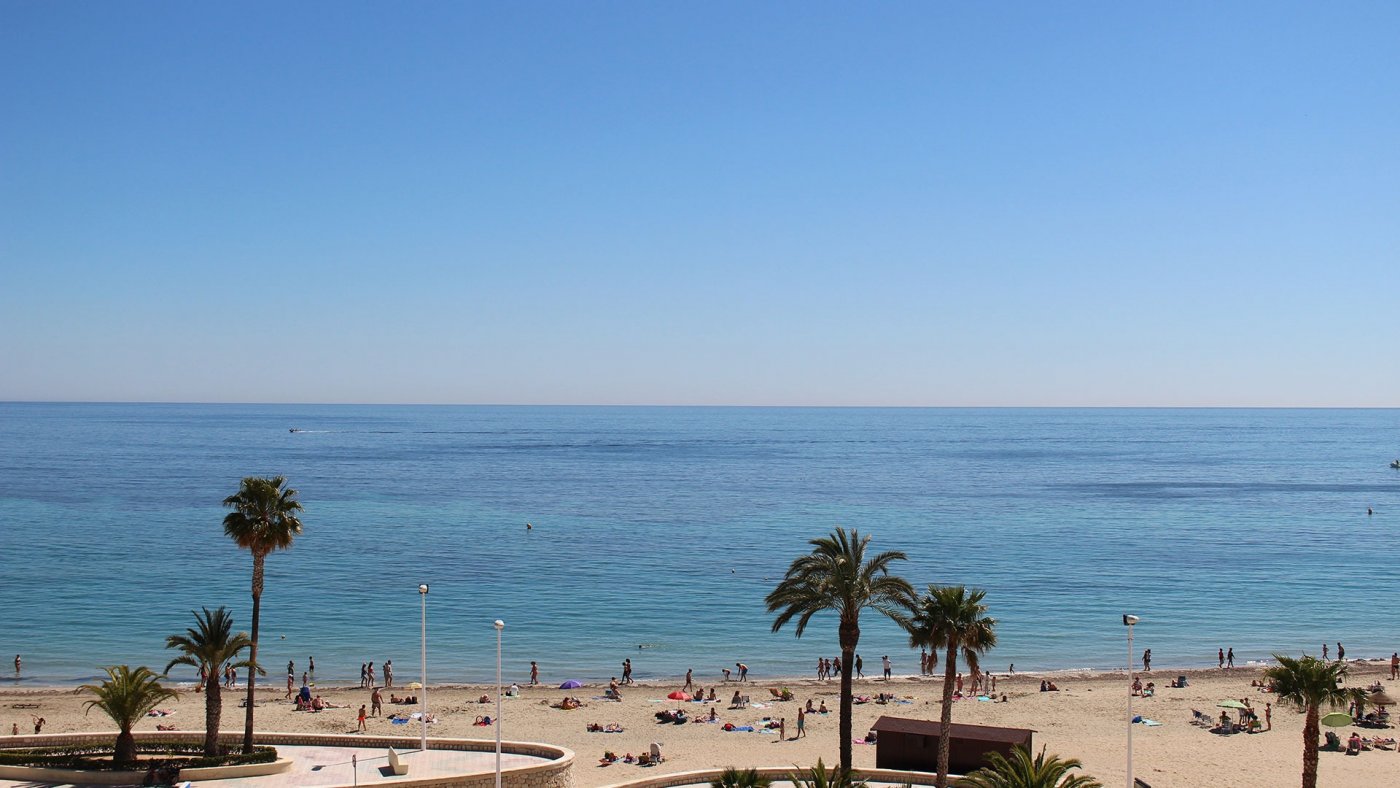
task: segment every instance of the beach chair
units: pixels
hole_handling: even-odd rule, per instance
[[[388,767],[391,773],[396,776],[405,776],[408,772],[408,764],[402,762],[397,753],[393,748],[388,748]]]

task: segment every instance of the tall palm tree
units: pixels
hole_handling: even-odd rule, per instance
[[[239,660],[239,654],[250,647],[252,642],[248,634],[243,632],[232,633],[233,619],[224,606],[212,612],[206,607],[201,612],[193,612],[196,619],[196,626],[187,629],[185,635],[172,635],[166,638],[166,649],[178,649],[183,653],[170,661],[165,670],[166,675],[175,665],[189,665],[200,669],[205,673],[206,725],[204,754],[211,757],[218,754],[217,742],[221,719],[222,702],[221,693],[223,668],[230,664],[235,668],[254,667],[249,660]]]
[[[996,644],[995,619],[986,616],[987,607],[983,604],[984,590],[960,586],[941,586],[929,585],[926,594],[917,599],[910,616],[901,616],[897,619],[908,632],[911,646],[929,647],[931,660],[936,664],[939,648],[946,649],[945,673],[942,691],[941,726],[936,784],[941,788],[946,788],[949,765],[953,698],[958,655],[960,651],[971,671],[979,670],[979,658]]]
[[[164,700],[176,698],[178,693],[159,684],[159,676],[143,665],[134,669],[126,665],[103,668],[108,678],[96,685],[82,685],[79,689],[97,696],[84,704],[87,712],[96,707],[106,713],[118,726],[119,734],[116,740],[113,760],[116,764],[125,765],[135,763],[135,742],[132,732],[133,726]]]
[[[285,476],[270,478],[247,477],[242,480],[239,491],[223,500],[224,506],[233,510],[223,519],[224,532],[243,549],[249,550],[253,559],[252,592],[252,623],[248,661],[247,700],[243,753],[252,753],[255,697],[255,666],[257,662],[261,597],[264,585],[264,559],[272,551],[290,548],[295,537],[302,532],[302,524],[298,516],[304,507],[296,500],[297,491],[285,486]]]
[[[1302,783],[1303,788],[1317,788],[1318,747],[1320,708],[1325,705],[1332,708],[1343,707],[1354,697],[1354,692],[1338,686],[1347,674],[1347,664],[1341,661],[1330,662],[1310,656],[1295,659],[1274,653],[1277,665],[1265,669],[1265,677],[1274,685],[1278,701],[1303,707],[1305,714]]]
[[[871,608],[894,618],[913,602],[913,587],[903,578],[889,574],[891,564],[908,558],[902,551],[886,551],[867,559],[865,553],[871,537],[837,527],[830,535],[809,541],[813,551],[794,560],[782,580],[766,598],[767,611],[778,613],[772,626],[773,633],[795,618],[795,635],[800,638],[814,615],[828,610],[838,615],[838,632],[841,655],[840,720],[840,754],[839,769],[848,771],[852,765],[852,678],[854,657],[860,634],[859,620],[862,609]]]
[[[999,753],[989,753],[988,758],[992,765],[975,771],[957,782],[957,788],[1102,788],[1102,784],[1088,775],[1068,775],[1071,770],[1081,768],[1082,764],[1076,759],[1061,760],[1058,756],[1052,755],[1046,758],[1045,747],[1032,759],[1028,750],[1020,746],[1013,748],[1011,758],[1007,759]]]

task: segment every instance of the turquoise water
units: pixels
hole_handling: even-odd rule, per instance
[[[1239,662],[1344,641],[1349,657],[1380,656],[1399,648],[1400,472],[1386,467],[1400,452],[1400,410],[1075,410],[463,407],[0,404],[0,665],[22,652],[25,684],[67,683],[87,678],[103,663],[166,664],[163,637],[187,626],[191,607],[227,605],[248,626],[250,559],[221,534],[222,501],[244,475],[284,473],[301,492],[306,530],[292,550],[269,557],[262,653],[274,680],[290,658],[299,673],[314,654],[320,680],[357,682],[360,662],[393,659],[400,682],[418,678],[419,582],[429,582],[430,681],[486,680],[495,674],[495,618],[505,619],[506,680],[524,680],[536,659],[546,682],[616,676],[628,656],[639,678],[695,673],[706,683],[741,659],[755,676],[808,675],[818,655],[836,655],[834,621],[819,619],[802,639],[771,631],[762,598],[809,539],[840,523],[874,535],[874,547],[906,550],[902,573],[917,584],[958,582],[985,586],[1002,642],[988,662],[996,669],[1112,667],[1124,661],[1123,611],[1141,615],[1135,646],[1152,648],[1157,666],[1213,664],[1217,647],[1234,648]],[[869,615],[860,647],[868,667],[888,652],[898,672],[914,672],[918,661],[893,623]]]

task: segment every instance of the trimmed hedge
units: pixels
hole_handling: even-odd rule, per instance
[[[164,742],[147,740],[136,742],[136,755],[154,755],[168,757],[142,759],[137,764],[118,766],[112,762],[113,748],[111,744],[96,744],[0,750],[0,765],[38,767],[99,771],[127,771],[153,767],[183,769],[267,763],[277,760],[276,748],[270,747],[255,747],[253,753],[245,754],[225,747],[218,756],[206,757],[201,744],[184,742]],[[105,756],[105,761],[92,756]]]

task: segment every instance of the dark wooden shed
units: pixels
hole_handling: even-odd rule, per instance
[[[936,772],[939,740],[942,728],[940,722],[883,716],[870,728],[877,733],[876,767],[914,771]],[[951,723],[949,773],[964,775],[988,764],[987,755],[993,751],[1008,757],[1016,745],[1031,750],[1033,730]]]

